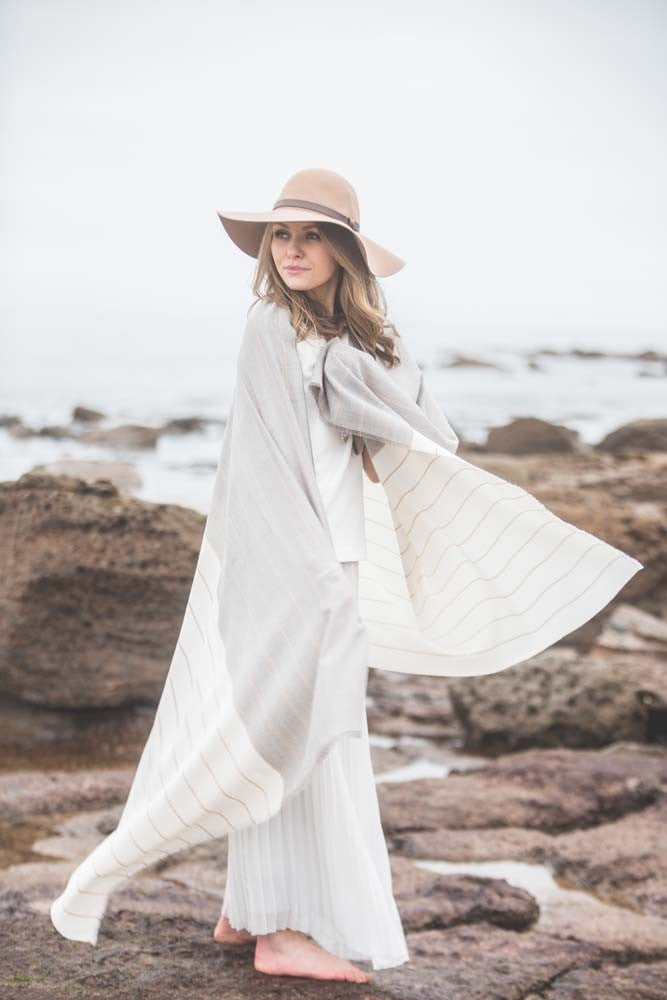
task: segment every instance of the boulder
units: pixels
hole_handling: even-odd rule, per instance
[[[100,411],[80,405],[75,407],[72,412],[72,420],[83,423],[95,423],[103,419],[105,415]]]
[[[452,704],[464,731],[464,746],[469,751],[496,754],[531,747],[598,747],[620,740],[667,740],[667,728],[661,735],[657,713],[667,706],[667,664],[651,656],[633,656],[629,654],[583,655],[574,649],[555,647],[496,674],[466,678],[449,678],[448,685]]]
[[[0,583],[0,690],[32,704],[60,708],[87,708],[116,706],[134,702],[157,704],[175,647],[199,553],[205,518],[199,513],[177,505],[155,504],[124,496],[108,480],[89,483],[69,477],[27,473],[14,482],[0,483],[0,554],[4,571]]]
[[[536,922],[539,914],[539,908],[533,896],[523,889],[510,885],[503,879],[453,874],[443,875],[417,867],[411,860],[393,857],[391,864],[393,890],[405,930],[421,930],[482,922],[522,932]]]
[[[490,428],[487,436],[486,447],[487,452],[506,452],[512,454],[520,454],[560,452],[572,453],[578,446],[578,433],[570,428],[533,417],[524,417],[515,419],[505,426]]]
[[[453,712],[449,696],[447,679],[425,675],[411,675],[371,668],[368,675],[367,698],[369,728],[376,733],[395,736],[407,734],[438,739],[453,739],[461,736],[460,725]]]
[[[667,418],[653,418],[651,419],[640,419],[623,425],[608,434],[597,443],[596,448],[602,451],[616,453],[628,451],[667,451]]]

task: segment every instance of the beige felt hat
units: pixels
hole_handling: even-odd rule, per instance
[[[230,212],[218,210],[217,214],[231,239],[244,252],[256,258],[267,223],[278,221],[304,222],[309,221],[323,221],[337,224],[353,233],[363,253],[372,274],[376,276],[388,276],[397,272],[405,265],[405,261],[360,233],[360,216],[357,195],[349,182],[339,174],[330,170],[318,168],[307,168],[296,173],[287,180],[271,210],[260,212]]]

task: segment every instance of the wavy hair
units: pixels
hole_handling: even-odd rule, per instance
[[[289,289],[275,265],[271,249],[274,224],[267,223],[259,249],[252,289],[258,300],[267,299],[290,310],[291,322],[299,340],[310,334],[316,334],[327,339],[342,335],[347,328],[360,347],[390,367],[400,363],[400,357],[394,351],[394,339],[401,336],[393,323],[387,320],[387,306],[384,294],[375,276],[371,273],[362,250],[353,233],[334,223],[317,222],[316,227],[322,241],[339,265],[333,314],[328,314],[323,304],[303,291]]]

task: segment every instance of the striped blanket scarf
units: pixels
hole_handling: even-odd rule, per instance
[[[368,668],[446,677],[491,674],[527,659],[580,626],[601,610],[642,566],[636,559],[556,516],[527,491],[457,456],[458,439],[402,339],[395,339],[401,365],[391,369],[351,341],[327,340],[305,387],[288,310],[261,299],[250,308],[239,353],[236,382],[193,582],[163,691],[118,824],[76,868],[50,910],[53,925],[64,937],[95,944],[110,894],[133,875],[165,857],[271,817],[302,786],[337,739],[361,736]],[[308,426],[305,392],[313,393],[324,418],[352,439],[357,453],[366,445],[381,482],[363,477],[367,558],[360,563],[358,603],[335,553],[316,480]]]

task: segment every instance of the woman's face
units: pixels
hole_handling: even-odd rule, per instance
[[[281,222],[272,224],[272,236],[271,247],[274,263],[285,283],[291,289],[307,292],[326,284],[336,274],[339,265],[325,246],[319,234],[315,223]]]

